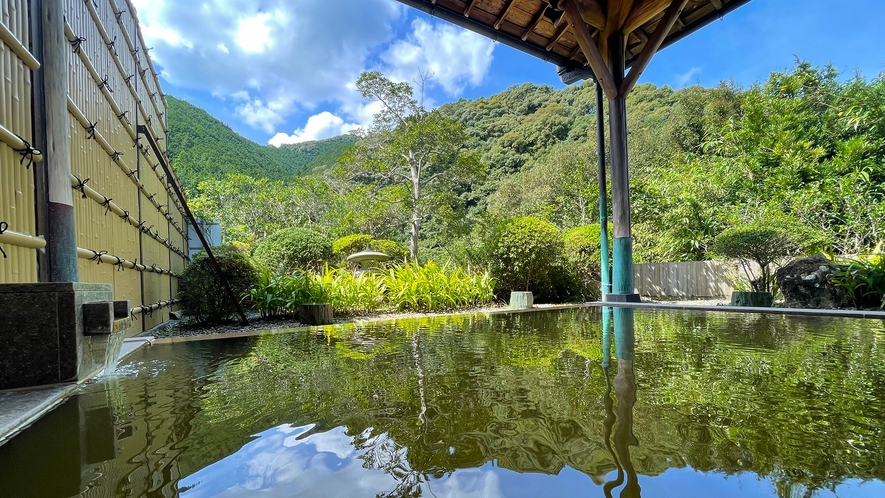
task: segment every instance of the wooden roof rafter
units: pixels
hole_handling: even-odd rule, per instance
[[[652,40],[656,42],[656,50],[660,50],[747,3],[749,0],[481,0],[397,0],[402,3],[416,8],[450,23],[455,24],[559,66],[561,76],[568,82],[587,77],[586,70],[582,70],[588,63],[579,41],[586,36],[577,34],[577,27],[562,21],[554,23],[559,12],[552,7],[551,3],[564,10],[563,5],[573,2],[577,6],[581,23],[590,32],[597,50],[603,61],[607,63],[608,53],[607,45],[609,36],[616,32],[623,33],[627,59],[625,67],[630,68],[638,62],[646,63],[643,54]],[[672,22],[669,29],[655,37],[667,9],[675,3],[684,3],[681,13],[667,21]]]

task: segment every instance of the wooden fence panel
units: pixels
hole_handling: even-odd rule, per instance
[[[733,290],[733,280],[738,271],[736,265],[715,261],[695,261],[690,262],[638,264],[634,266],[634,280],[635,292],[643,296],[658,297],[695,297],[708,298],[729,296]]]

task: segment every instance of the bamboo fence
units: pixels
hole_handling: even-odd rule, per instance
[[[178,279],[187,264],[187,228],[183,209],[171,186],[179,179],[167,177],[146,138],[135,131],[144,124],[165,157],[167,133],[165,98],[138,25],[136,11],[128,0],[65,0],[64,35],[70,46],[68,57],[68,100],[71,170],[80,282],[113,284],[115,299],[129,300],[135,319],[127,333],[133,334],[163,322],[177,303]],[[32,12],[37,2],[26,0],[0,0],[0,103],[0,233],[0,274],[0,283],[27,283],[41,280],[38,253],[47,244],[39,232],[39,180],[41,154],[33,146],[37,121],[31,83],[40,67],[39,58],[32,53],[33,42],[29,25],[40,12]]]

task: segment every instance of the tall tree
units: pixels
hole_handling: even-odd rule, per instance
[[[483,171],[476,154],[468,152],[464,146],[468,139],[462,125],[436,111],[427,111],[414,95],[414,90],[409,83],[392,81],[376,71],[362,73],[356,84],[362,96],[380,104],[381,109],[375,116],[371,127],[356,132],[360,139],[339,161],[341,172],[354,180],[371,184],[377,189],[385,191],[383,197],[400,205],[409,215],[410,259],[418,259],[418,244],[422,225],[428,216],[446,206],[458,201],[452,189],[455,184],[473,182]],[[422,95],[426,78],[423,74],[419,84]]]

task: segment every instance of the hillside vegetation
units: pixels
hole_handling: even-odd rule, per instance
[[[168,96],[169,153],[179,177],[186,188],[194,191],[199,182],[212,178],[222,178],[229,174],[243,174],[258,178],[287,181],[296,175],[305,175],[320,167],[331,167],[346,148],[354,143],[356,139],[348,135],[317,141],[288,145],[279,148],[259,145],[243,137],[204,110],[174,96]]]
[[[729,227],[772,219],[793,221],[821,233],[834,253],[855,254],[870,250],[885,238],[885,77],[843,79],[834,69],[799,63],[789,71],[772,73],[768,79],[745,89],[725,82],[712,89],[694,86],[678,90],[647,84],[637,86],[628,99],[629,148],[635,251],[638,261],[673,261],[705,259],[715,236]],[[517,85],[495,96],[447,104],[427,115],[454,120],[465,137],[461,150],[482,162],[482,174],[447,188],[421,220],[420,259],[453,260],[460,264],[483,266],[486,243],[507,220],[528,216],[549,220],[560,232],[598,222],[596,170],[595,90],[591,82],[559,90],[531,84]],[[255,199],[254,188],[268,194],[268,209],[279,217],[274,226],[307,226],[335,237],[362,232],[380,239],[407,240],[414,211],[405,208],[403,191],[389,178],[359,173],[361,158],[353,155],[335,171],[316,172],[316,163],[328,163],[338,153],[331,145],[316,156],[320,161],[287,162],[297,149],[275,150],[246,141],[200,110],[170,98],[171,143],[179,171],[191,184],[205,178],[196,201],[203,215],[221,220],[226,236],[250,245],[273,231],[253,215],[261,207],[244,205],[243,199]],[[362,140],[418,139],[396,130]],[[267,180],[252,182],[224,178],[224,173],[237,173]],[[434,164],[441,172],[457,165],[453,162]]]

